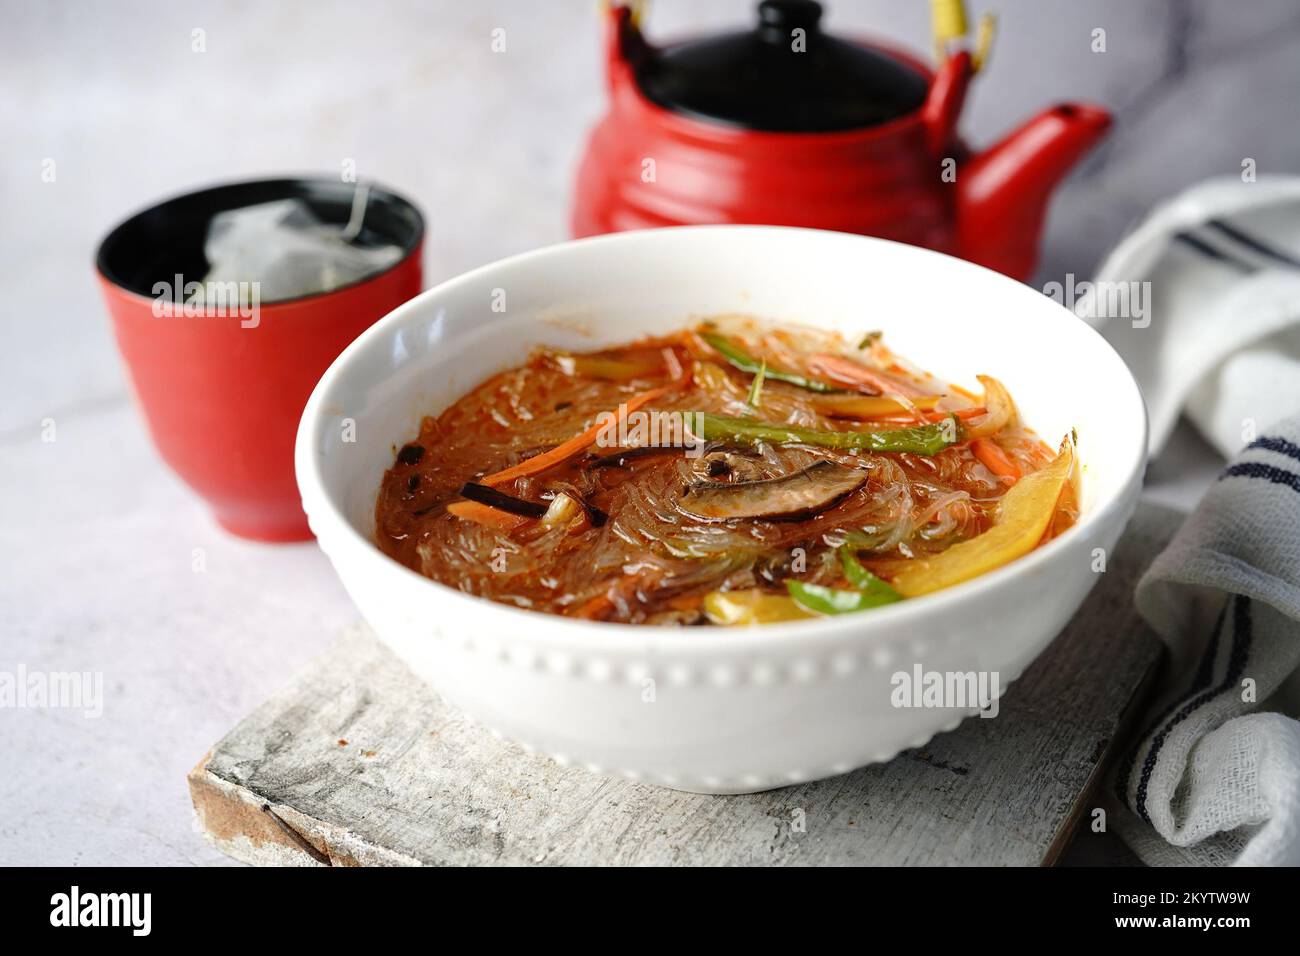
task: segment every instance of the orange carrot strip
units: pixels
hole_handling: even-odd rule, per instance
[[[615,607],[612,599],[606,591],[597,595],[585,602],[574,611],[572,616],[590,620],[600,620],[606,617]]]
[[[447,506],[446,510],[457,517],[489,527],[509,531],[533,519],[497,509],[475,501],[464,500],[455,502]]]
[[[978,417],[986,414],[988,410],[983,406],[972,407],[945,411],[924,411],[919,413],[919,419],[927,424],[945,420],[950,416],[954,416],[963,421]],[[895,415],[886,417],[873,418],[870,420],[894,423],[903,423],[917,421],[916,417]]]
[[[954,415],[960,420],[966,420],[987,414],[988,409],[983,406],[974,406],[976,407],[963,408],[950,411],[934,411],[927,413],[927,421],[941,421],[949,415]]]
[[[616,609],[616,595],[626,598],[632,598],[639,584],[647,579],[645,572],[641,573],[627,574],[613,582],[602,592],[589,599],[570,612],[570,616],[594,620],[606,620]],[[653,582],[659,578],[654,577],[649,579]]]
[[[869,388],[880,394],[896,394],[908,398],[922,397],[925,393],[919,388],[894,377],[885,375],[868,368],[860,363],[844,357],[827,354],[818,354],[809,359],[808,368],[815,374],[823,375],[838,383]]]
[[[583,452],[595,442],[606,425],[600,422],[575,437],[548,451],[533,457],[517,465],[480,479],[480,483],[495,486],[508,482],[520,477],[536,474],[554,467]],[[646,391],[634,396],[622,405],[618,413],[619,421],[623,421],[626,414],[636,410],[671,390],[670,385]]]
[[[996,475],[1007,477],[1017,480],[1021,477],[1021,471],[1017,464],[992,440],[984,438],[976,438],[971,443],[971,449],[980,462],[987,468]]]

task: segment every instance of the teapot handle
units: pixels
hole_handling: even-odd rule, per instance
[[[651,50],[641,32],[640,28],[646,5],[644,0],[631,0],[627,3],[604,1],[601,6],[605,30],[606,83],[611,93],[619,86],[630,79],[631,69]]]

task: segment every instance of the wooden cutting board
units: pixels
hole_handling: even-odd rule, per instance
[[[1163,508],[1143,506],[1075,619],[1004,697],[996,720],[973,719],[890,762],[831,779],[748,796],[710,796],[678,792],[559,766],[490,735],[446,706],[362,626],[349,633],[288,688],[265,703],[219,741],[188,777],[198,821],[207,838],[229,856],[254,864],[353,865],[460,864],[815,864],[1031,865],[1055,863],[1093,802],[1098,784],[1158,665],[1162,648],[1137,617],[1130,600],[1136,579],[1177,528],[1183,515]]]

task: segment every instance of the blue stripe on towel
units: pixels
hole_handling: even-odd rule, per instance
[[[1300,267],[1300,261],[1255,236],[1248,234],[1224,221],[1217,219],[1210,219],[1206,225],[1258,254],[1284,265],[1295,267]]]
[[[1295,459],[1300,462],[1300,447],[1284,438],[1266,436],[1258,439],[1248,445],[1245,450],[1249,450],[1259,448],[1275,452]]]
[[[1225,600],[1221,606],[1192,682],[1183,693],[1168,704],[1149,724],[1129,749],[1115,783],[1115,794],[1121,803],[1132,808],[1127,795],[1128,787],[1142,747],[1184,702],[1210,686],[1213,675],[1213,666],[1218,654],[1219,645],[1230,601]]]
[[[1255,462],[1240,462],[1230,466],[1219,476],[1219,480],[1238,476],[1263,479],[1273,483],[1287,486],[1300,494],[1300,475],[1268,464]]]
[[[1251,263],[1244,261],[1237,256],[1215,247],[1202,239],[1187,232],[1176,233],[1174,239],[1183,243],[1203,256],[1225,264],[1247,274],[1258,271],[1257,267]]]
[[[1158,759],[1159,753],[1168,734],[1180,723],[1200,708],[1220,695],[1234,688],[1245,669],[1252,641],[1253,629],[1250,606],[1250,599],[1240,594],[1234,594],[1233,599],[1233,641],[1229,656],[1227,671],[1218,686],[1187,701],[1184,705],[1154,739],[1143,765],[1136,795],[1136,810],[1144,821],[1151,825],[1151,820],[1146,807],[1146,801],[1149,779]]]

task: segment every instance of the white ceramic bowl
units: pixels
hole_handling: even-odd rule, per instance
[[[1144,462],[1146,416],[1140,394],[1124,363],[1094,331],[1064,308],[1027,286],[961,260],[887,241],[821,231],[749,226],[703,226],[624,233],[552,246],[485,266],[432,288],[393,312],[357,339],[325,373],[305,408],[296,449],[297,476],[311,526],[359,609],[384,641],[449,701],[492,730],[563,762],[701,793],[751,792],[846,772],[924,743],[974,711],[969,708],[899,708],[891,705],[891,677],[899,671],[997,672],[1004,690],[1061,630],[1095,582],[1093,549],[1112,547],[1135,506]],[[372,544],[376,491],[397,447],[416,435],[421,416],[439,411],[486,377],[522,361],[536,344],[587,349],[677,329],[696,317],[733,311],[839,329],[850,335],[882,328],[891,347],[943,378],[978,389],[977,372],[1004,380],[1028,424],[1053,445],[1075,427],[1083,466],[1081,518],[1075,527],[1016,562],[978,579],[929,596],[855,615],[745,629],[640,627],[570,620],[495,604],[435,583],[392,561]]]

